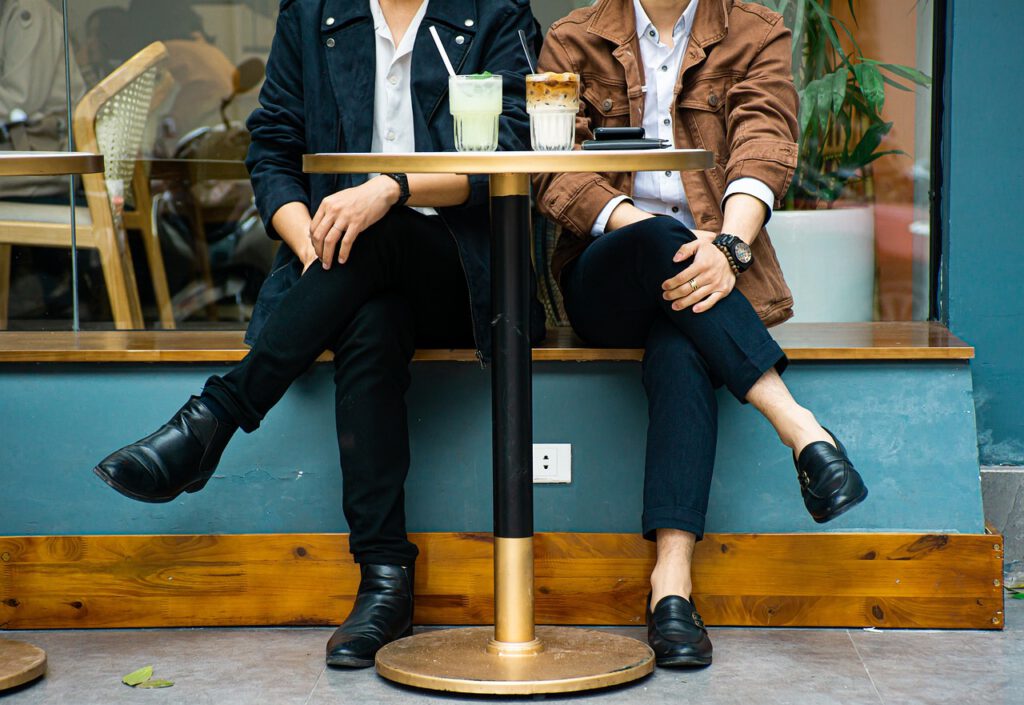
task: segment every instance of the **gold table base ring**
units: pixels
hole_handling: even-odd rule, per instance
[[[463,693],[505,695],[567,693],[619,685],[644,677],[654,670],[654,656],[647,644],[631,638],[589,629],[557,627],[538,627],[535,632],[544,649],[532,655],[501,655],[492,653],[488,647],[493,639],[493,627],[470,627],[427,632],[393,642],[379,651],[376,658],[377,671],[382,676],[397,683],[430,690]]]

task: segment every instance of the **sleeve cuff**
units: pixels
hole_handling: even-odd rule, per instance
[[[605,234],[610,217],[614,210],[622,203],[631,200],[628,196],[621,195],[611,199],[602,210],[599,214],[591,230],[592,237],[598,237]]]
[[[775,201],[775,195],[769,186],[759,179],[752,177],[740,177],[729,183],[722,201],[722,208],[724,212],[726,201],[732,196],[740,193],[752,196],[763,202],[767,209],[765,224],[772,218]]]

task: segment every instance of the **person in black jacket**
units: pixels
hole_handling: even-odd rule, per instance
[[[335,353],[337,435],[343,472],[344,510],[350,529],[350,547],[363,575],[353,611],[327,644],[328,665],[369,667],[379,647],[411,631],[413,570],[418,548],[406,536],[403,487],[410,461],[405,394],[410,382],[408,367],[416,346],[476,347],[482,360],[490,350],[489,216],[487,178],[452,175],[307,175],[301,170],[303,153],[454,151],[454,130],[447,104],[448,75],[428,30],[435,26],[455,68],[463,75],[487,71],[504,77],[504,112],[500,122],[500,150],[525,150],[529,137],[523,77],[530,70],[517,33],[522,29],[535,44],[538,30],[527,0],[283,0],[258,110],[248,120],[253,142],[247,160],[259,208],[269,234],[285,241],[260,294],[246,340],[253,346],[244,360],[227,374],[210,378],[201,396],[191,398],[169,422],[153,434],[108,456],[94,470],[106,483],[129,498],[161,503],[204,488],[236,428],[252,433],[290,385],[328,348]],[[536,319],[535,332],[542,334],[542,319]]]

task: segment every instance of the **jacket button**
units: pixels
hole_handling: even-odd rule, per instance
[[[455,39],[456,44],[461,45],[465,43],[465,37],[462,35],[458,35]]]
[[[328,48],[332,48],[335,46],[335,42],[334,38],[328,38],[326,41],[326,45]]]
[[[602,103],[602,108],[606,111],[611,110],[614,104],[612,99],[605,99]]]
[[[325,20],[326,27],[327,26],[332,26],[335,22],[335,18],[331,17],[330,17]]]
[[[708,104],[712,107],[716,107],[719,105],[720,101],[719,97],[715,94],[711,94],[708,98]]]
[[[466,19],[464,23],[466,27],[473,27],[475,23],[474,24],[474,20],[470,19]]]

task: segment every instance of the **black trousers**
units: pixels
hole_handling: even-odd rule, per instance
[[[692,262],[674,263],[671,259],[682,245],[695,239],[693,233],[672,218],[657,217],[602,235],[568,266],[562,277],[567,313],[576,332],[590,344],[603,347],[644,347],[643,376],[649,407],[642,527],[645,537],[653,539],[658,528],[672,528],[692,532],[702,539],[716,449],[717,431],[716,387],[724,385],[744,404],[747,392],[773,365],[782,373],[788,361],[744,295],[736,289],[707,312],[674,311],[663,297],[662,283],[687,267]]]
[[[334,350],[336,424],[343,480],[343,507],[350,529],[350,549],[358,563],[412,565],[419,551],[405,535],[404,484],[410,464],[407,415],[405,395],[410,383],[409,365],[417,346],[469,347],[474,344],[467,286],[454,238],[438,217],[428,217],[406,208],[397,208],[358,238],[348,262],[325,270],[316,262],[286,294],[245,358],[226,375],[211,377],[204,391],[231,414],[244,431],[253,432],[291,384],[327,349]]]

